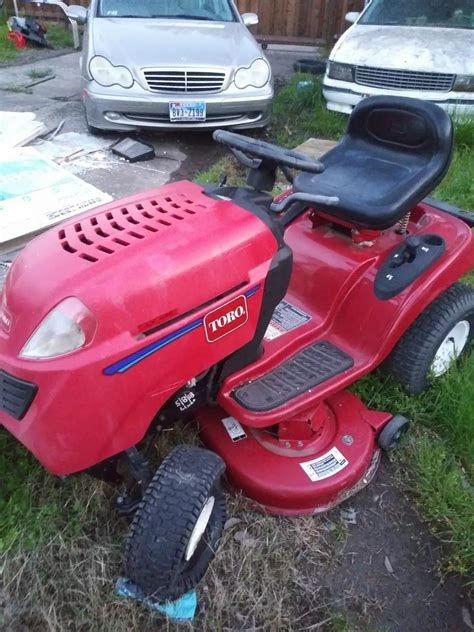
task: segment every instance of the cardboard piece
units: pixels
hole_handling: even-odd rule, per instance
[[[110,201],[112,197],[65,170],[52,161],[43,156],[35,149],[31,147],[10,149],[7,156],[0,156],[0,253],[9,251],[7,242],[11,242],[10,251],[18,246],[24,236],[44,229],[68,218]]]

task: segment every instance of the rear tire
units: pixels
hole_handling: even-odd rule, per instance
[[[427,307],[402,337],[384,364],[382,369],[413,394],[419,394],[428,388],[433,380],[447,372],[459,358],[467,353],[474,337],[474,290],[461,283],[455,283]]]
[[[207,450],[191,446],[178,446],[165,459],[154,476],[133,519],[126,549],[125,562],[126,577],[136,583],[145,594],[159,600],[174,600],[195,587],[204,575],[216,552],[226,519],[225,502],[219,482],[226,466],[218,455]]]

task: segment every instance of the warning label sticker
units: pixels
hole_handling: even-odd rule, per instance
[[[222,422],[229,436],[234,443],[247,437],[246,433],[241,425],[236,419],[232,417],[222,419]]]
[[[322,456],[310,461],[300,463],[300,465],[305,472],[312,481],[318,481],[332,476],[346,467],[350,463],[335,446],[332,449]]]
[[[310,316],[287,301],[283,300],[278,305],[275,310],[265,335],[265,340],[272,340],[308,322],[311,318]]]

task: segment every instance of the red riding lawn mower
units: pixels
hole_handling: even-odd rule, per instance
[[[134,513],[125,559],[125,573],[144,593],[161,600],[173,599],[196,586],[216,551],[225,520],[225,505],[221,485],[222,476],[267,513],[291,516],[327,511],[368,484],[376,472],[382,450],[394,448],[410,422],[399,414],[369,410],[347,387],[380,366],[413,393],[421,392],[468,349],[474,330],[474,291],[457,280],[474,267],[473,220],[469,213],[423,199],[440,183],[450,164],[454,136],[449,116],[436,105],[406,98],[371,97],[354,108],[343,140],[317,163],[299,153],[222,130],[213,134],[250,170],[246,187],[210,187],[181,181],[107,205],[62,224],[33,240],[13,262],[3,291],[0,316],[0,422],[55,476],[87,471],[107,478],[128,472],[128,490],[117,502],[122,513]],[[141,448],[184,417],[196,420],[205,449],[194,446],[177,446],[154,474]],[[279,168],[292,185],[284,195],[271,198]]]

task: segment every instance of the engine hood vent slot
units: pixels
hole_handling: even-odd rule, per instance
[[[144,240],[158,237],[161,232],[170,230],[191,220],[214,206],[214,201],[206,198],[200,191],[196,200],[191,199],[189,195],[177,192],[167,195],[150,197],[139,202],[123,204],[111,209],[109,204],[108,209],[93,215],[88,215],[80,220],[62,226],[57,233],[60,245],[64,252],[74,255],[91,263],[95,263]]]

